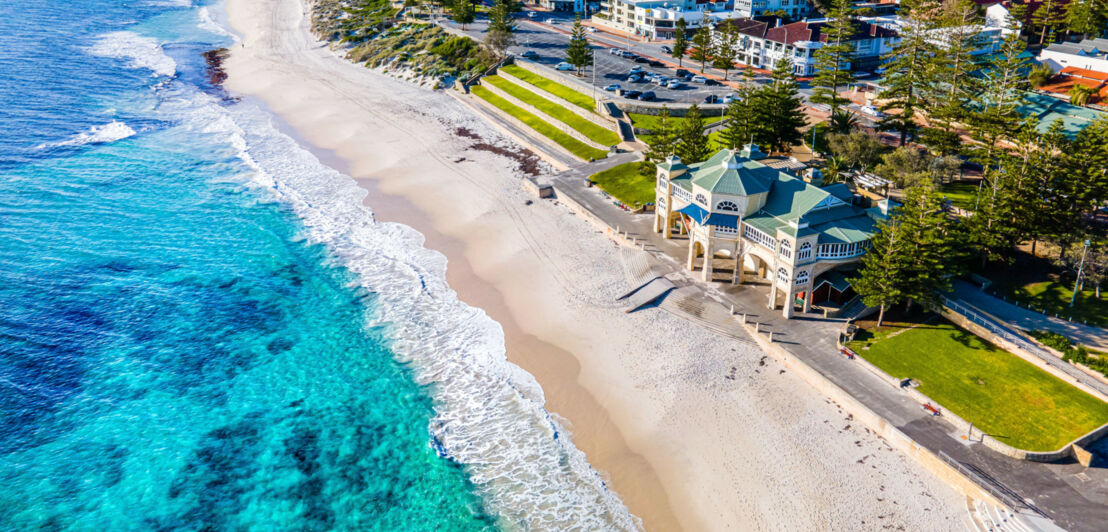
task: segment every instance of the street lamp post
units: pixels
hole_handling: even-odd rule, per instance
[[[1076,280],[1075,281],[1075,285],[1069,306],[1074,307],[1075,302],[1078,291],[1081,284],[1081,280],[1083,272],[1083,267],[1086,257],[1088,248],[1090,245],[1090,240],[1086,239],[1083,243],[1084,247],[1081,261],[1080,262]]]

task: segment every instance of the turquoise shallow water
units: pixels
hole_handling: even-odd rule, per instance
[[[435,411],[427,389],[417,385],[411,369],[395,361],[386,328],[366,328],[377,309],[377,295],[358,286],[322,245],[312,244],[294,211],[243,177],[256,172],[206,113],[197,102],[218,101],[218,92],[207,86],[201,52],[228,40],[198,25],[198,7],[171,2],[126,3],[98,0],[68,3],[21,0],[0,4],[0,188],[0,500],[0,529],[287,529],[474,530],[493,526],[463,468],[435,452],[429,427]]]

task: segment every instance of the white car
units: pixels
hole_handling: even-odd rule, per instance
[[[567,62],[560,62],[555,66],[555,70],[564,71],[574,70],[575,68],[573,65]]]
[[[606,91],[612,92],[620,90],[621,86],[618,84],[611,84],[603,88]]]
[[[694,83],[702,84],[706,84],[708,79],[704,76],[694,76],[691,81]]]
[[[861,112],[876,118],[883,118],[885,115],[875,107],[871,105],[868,105],[861,107]]]
[[[595,27],[590,26],[586,28],[586,31],[590,33],[593,33],[597,31]]]
[[[666,87],[670,89],[677,89],[681,88],[682,84],[679,80],[673,79],[675,80],[671,80],[667,83]]]
[[[622,55],[622,50],[618,48],[610,48],[608,52],[612,55]]]
[[[741,100],[740,99],[737,95],[733,94],[728,94],[723,97],[722,102],[722,103],[727,104],[731,103],[733,101]]]

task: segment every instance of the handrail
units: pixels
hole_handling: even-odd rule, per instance
[[[973,481],[980,487],[1014,510],[1024,508],[1044,518],[1050,519],[1048,515],[1032,504],[1023,499],[1019,494],[976,466],[958,461],[940,449],[937,454],[945,462]]]

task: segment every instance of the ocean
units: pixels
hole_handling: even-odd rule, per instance
[[[0,367],[0,529],[138,530],[159,529],[354,530],[631,530],[640,527],[543,405],[542,390],[531,376],[506,361],[502,329],[480,310],[463,305],[445,282],[446,259],[422,246],[422,236],[404,225],[376,223],[355,181],[326,166],[278,129],[264,107],[224,92],[203,53],[235,44],[236,37],[221,24],[220,5],[191,0],[83,1],[15,0],[0,5]]]

